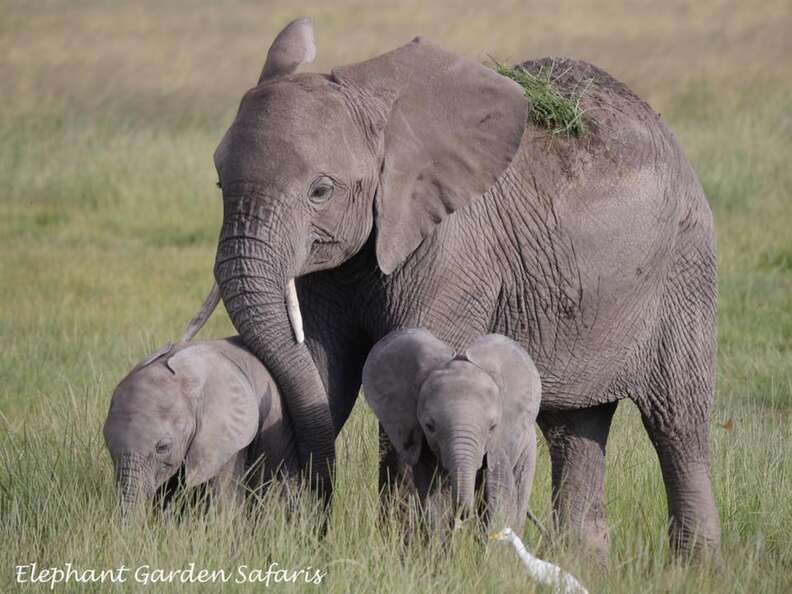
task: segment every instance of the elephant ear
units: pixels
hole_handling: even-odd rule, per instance
[[[447,216],[471,203],[486,192],[509,165],[520,143],[526,123],[528,105],[519,85],[478,63],[446,51],[419,37],[403,47],[362,63],[335,68],[332,77],[341,84],[363,90],[361,100],[368,104],[372,113],[380,113],[383,121],[374,123],[373,129],[383,129],[384,157],[375,206],[376,252],[380,268],[386,275],[398,267]]]
[[[268,51],[267,57],[258,82],[260,84],[278,77],[294,73],[300,65],[313,62],[316,55],[313,26],[310,18],[304,17],[290,22],[276,37]]]
[[[501,395],[502,407],[501,421],[491,444],[491,448],[504,451],[508,455],[513,455],[511,444],[515,444],[532,430],[539,411],[541,396],[541,383],[538,371],[530,355],[515,341],[505,336],[497,334],[484,335],[469,346],[465,354],[469,360],[489,373],[499,387]]]
[[[185,382],[185,388],[193,398],[196,414],[196,429],[185,458],[186,484],[190,486],[200,484],[218,475],[223,467],[232,457],[251,443],[258,429],[260,416],[259,402],[249,381],[233,363],[206,345],[198,345],[179,351],[169,362],[178,378]]]
[[[403,461],[412,466],[418,463],[423,436],[417,417],[417,403],[420,386],[431,371],[453,358],[454,354],[452,349],[424,329],[408,329],[391,333],[376,344],[370,353],[364,366],[362,384],[365,398],[378,418],[390,440],[396,448]]]

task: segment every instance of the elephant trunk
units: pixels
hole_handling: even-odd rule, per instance
[[[472,436],[466,433],[462,433],[451,440],[451,450],[450,463],[448,469],[454,503],[458,510],[467,512],[473,509],[476,475],[482,461],[482,456],[479,451],[480,449]]]
[[[149,475],[148,466],[144,457],[134,453],[125,453],[120,455],[115,464],[115,478],[123,517],[127,519],[153,492],[152,479]]]
[[[334,456],[334,428],[324,386],[309,350],[302,341],[302,323],[294,280],[303,259],[290,243],[289,238],[293,231],[276,216],[274,210],[265,206],[263,201],[249,195],[225,199],[223,228],[220,237],[215,265],[215,277],[231,320],[248,348],[262,361],[276,380],[294,426],[303,471],[310,475],[312,487],[329,502]]]

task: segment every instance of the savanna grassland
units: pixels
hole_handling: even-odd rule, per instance
[[[138,359],[179,335],[209,287],[222,206],[211,157],[245,90],[256,82],[270,39],[289,19],[305,14],[315,17],[319,69],[363,59],[424,35],[452,50],[483,60],[489,54],[503,61],[567,54],[599,64],[648,100],[671,126],[699,174],[715,213],[720,259],[720,345],[717,401],[712,421],[713,479],[723,527],[723,564],[719,573],[670,562],[667,549],[665,495],[656,458],[632,404],[620,405],[608,449],[607,501],[612,541],[609,573],[598,573],[570,549],[541,540],[532,525],[524,532],[527,546],[576,573],[592,592],[792,592],[792,34],[790,0],[681,2],[618,1],[447,2],[337,0],[333,2],[0,2],[0,503],[0,592],[18,591],[13,566],[25,563],[103,568],[130,566],[223,568],[280,566],[326,570],[321,589],[337,592],[529,591],[534,587],[504,544],[482,544],[473,530],[462,530],[449,542],[403,543],[391,520],[378,525],[376,426],[362,400],[340,436],[336,497],[326,538],[320,539],[308,512],[288,523],[275,501],[264,502],[257,514],[189,513],[124,528],[117,523],[110,462],[100,432],[113,386]],[[543,442],[531,508],[548,523],[551,475]],[[124,591],[217,591],[220,585],[154,586],[126,583]],[[201,336],[228,336],[234,331],[221,309]],[[57,591],[107,590],[71,584]]]

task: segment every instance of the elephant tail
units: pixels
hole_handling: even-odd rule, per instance
[[[221,298],[220,290],[216,282],[214,282],[210,291],[198,312],[190,322],[187,328],[179,341],[180,343],[189,342],[201,329],[209,319],[219,303]]]
[[[527,515],[531,522],[536,526],[543,537],[547,538],[550,535],[540,520],[536,517],[534,513],[529,509],[527,511]]]

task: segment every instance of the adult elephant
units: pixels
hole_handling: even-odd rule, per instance
[[[586,88],[581,104],[589,115],[588,132],[572,138],[529,124],[529,105],[520,86],[485,66],[445,51],[421,38],[365,62],[335,68],[328,74],[294,72],[315,56],[311,22],[303,18],[288,25],[272,43],[259,83],[244,95],[237,116],[214,154],[225,206],[214,275],[232,321],[246,343],[275,375],[297,433],[300,458],[312,464],[313,484],[328,496],[335,436],[348,417],[360,388],[362,364],[373,343],[394,329],[423,326],[458,351],[481,334],[502,333],[521,343],[534,358],[544,384],[539,424],[550,445],[554,507],[560,520],[601,556],[608,550],[603,488],[606,438],[618,400],[629,397],[637,404],[660,461],[667,492],[672,546],[683,551],[719,551],[719,522],[709,478],[708,423],[713,397],[716,332],[717,273],[711,212],[697,178],[670,131],[651,108],[605,72],[581,61],[556,60],[553,72],[561,89]],[[532,73],[551,66],[548,59],[523,64]]]

